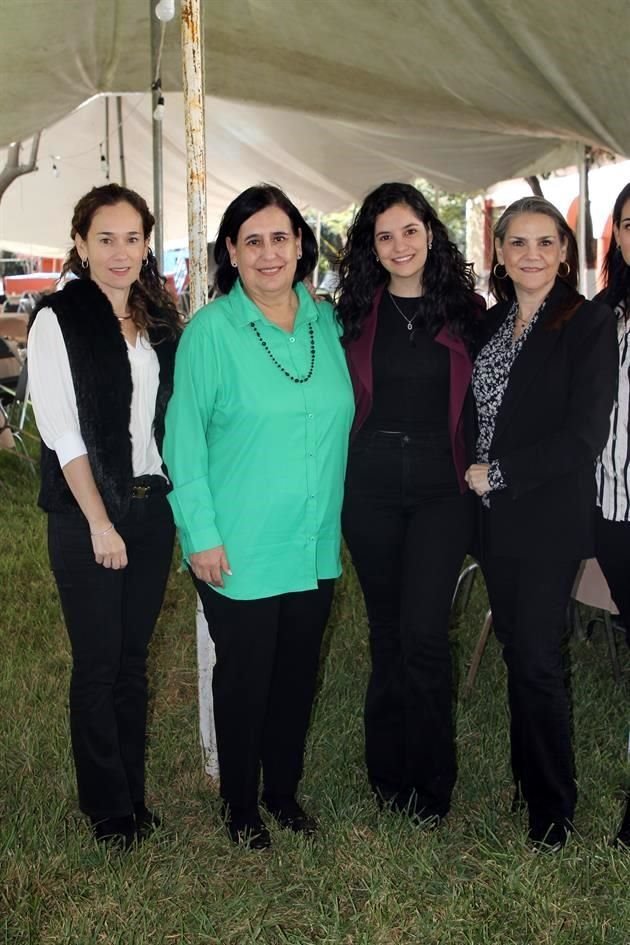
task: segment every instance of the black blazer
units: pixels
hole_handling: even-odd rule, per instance
[[[608,305],[583,300],[570,319],[550,328],[558,307],[569,300],[572,290],[558,279],[536,324],[513,365],[496,423],[490,450],[490,460],[498,460],[508,488],[491,494],[491,507],[482,519],[482,553],[523,558],[531,555],[580,559],[592,556],[595,501],[594,461],[606,442],[611,411],[617,388],[618,356],[615,319]],[[511,304],[502,302],[489,310],[484,327],[487,341],[505,320]]]

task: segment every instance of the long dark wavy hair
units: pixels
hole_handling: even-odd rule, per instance
[[[474,291],[474,276],[471,264],[466,263],[456,245],[450,240],[446,229],[427,200],[417,188],[403,183],[384,183],[367,195],[348,231],[347,240],[339,265],[339,283],[336,295],[337,315],[343,329],[343,343],[347,344],[360,336],[363,324],[370,311],[377,288],[388,283],[390,275],[377,258],[374,251],[374,233],[376,217],[396,205],[406,205],[432,234],[432,247],[428,254],[422,277],[423,293],[427,303],[424,307],[424,325],[431,335],[435,335],[445,325],[453,336],[463,339],[470,347],[474,347],[480,302]]]
[[[495,240],[503,245],[510,223],[514,218],[523,214],[540,214],[551,218],[555,226],[559,239],[566,244],[566,262],[569,268],[565,276],[558,273],[556,280],[562,282],[571,290],[547,325],[548,329],[556,328],[571,318],[584,298],[577,290],[579,274],[579,258],[576,237],[564,217],[554,205],[542,197],[532,195],[515,201],[506,208],[494,227],[493,255],[489,280],[489,288],[498,302],[506,301],[511,302],[516,299],[515,287],[510,277],[506,274],[502,276],[496,274],[496,268],[501,266],[498,259]]]
[[[91,279],[90,268],[82,268],[80,256],[74,242],[77,235],[86,241],[95,213],[102,207],[127,203],[140,215],[145,240],[151,236],[155,220],[146,202],[137,192],[114,183],[94,187],[78,201],[74,209],[71,227],[71,237],[73,245],[66,258],[62,270],[62,277],[70,273],[81,279]],[[132,284],[129,295],[129,308],[135,323],[139,329],[152,328],[166,329],[167,336],[176,338],[182,329],[181,319],[174,302],[166,287],[166,279],[159,273],[155,256],[149,248],[146,262],[142,265],[138,279]]]
[[[620,249],[617,245],[613,235],[605,258],[602,267],[602,274],[604,287],[601,299],[614,308],[621,301],[625,302],[626,309],[630,309],[630,267],[625,261]],[[621,191],[615,201],[612,214],[613,225],[620,226],[624,206],[630,199],[630,182]]]
[[[298,259],[293,284],[301,281],[312,272],[318,260],[318,248],[316,238],[300,212],[281,189],[266,182],[249,188],[236,197],[229,205],[223,215],[216,238],[214,250],[214,258],[217,266],[213,290],[221,294],[227,294],[233,287],[238,277],[238,271],[231,263],[226,241],[228,237],[236,244],[240,227],[254,214],[270,206],[274,206],[285,212],[290,221],[293,234],[297,237],[301,232],[301,242],[302,256]]]

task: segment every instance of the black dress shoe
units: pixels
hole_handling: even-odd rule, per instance
[[[134,804],[134,808],[136,832],[139,838],[143,839],[159,828],[162,823],[161,817],[157,814],[146,807],[145,803],[141,802]]]
[[[397,788],[387,785],[380,785],[372,784],[372,788],[376,802],[381,810],[393,810],[399,812],[405,811],[410,801],[411,793],[410,788]]]
[[[448,813],[449,808],[446,804],[438,808],[418,791],[413,788],[404,792],[400,792],[392,802],[391,809],[408,816],[415,825],[423,829],[434,829],[440,826],[444,818]]]
[[[90,818],[93,833],[97,841],[114,850],[126,851],[132,848],[136,839],[136,825],[134,817],[130,815],[128,816],[97,819]]]
[[[282,827],[289,829],[296,833],[301,833],[305,835],[313,835],[317,829],[317,821],[306,813],[293,797],[282,798],[267,796],[263,796],[263,802],[267,810]]]
[[[224,809],[224,814],[227,831],[231,839],[235,844],[245,846],[253,850],[261,850],[268,849],[271,845],[271,838],[268,829],[262,820],[257,810],[244,812],[232,811],[228,809]]]
[[[533,852],[539,854],[552,854],[560,852],[567,842],[571,833],[569,825],[565,822],[563,823],[553,822],[545,828],[530,828],[528,838]]]

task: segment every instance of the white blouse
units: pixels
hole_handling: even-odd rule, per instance
[[[28,357],[29,389],[38,428],[43,441],[48,447],[56,452],[61,467],[87,452],[80,430],[76,398],[67,351],[55,312],[50,308],[43,308],[39,313],[29,333],[27,349]],[[155,352],[146,338],[139,333],[134,347],[127,342],[127,351],[131,369],[132,391],[130,424],[133,476],[162,475],[161,462],[153,431],[153,424],[159,380],[159,363]]]

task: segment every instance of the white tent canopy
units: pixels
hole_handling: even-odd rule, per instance
[[[209,234],[214,232],[218,213],[238,189],[265,178],[283,185],[298,202],[327,210],[347,204],[384,179],[425,176],[447,190],[475,189],[509,177],[574,161],[578,141],[625,155],[630,155],[630,71],[625,67],[630,7],[614,0],[564,2],[500,0],[332,0],[209,0],[204,4],[209,176]],[[99,93],[145,93],[138,97],[126,95],[124,126],[129,184],[151,198],[150,67],[150,3],[142,0],[3,0],[0,39],[0,147],[44,129],[37,171],[9,187],[0,206],[0,239],[4,245],[24,244],[64,248],[72,202],[92,184],[103,182],[98,143],[104,140],[104,105],[99,99],[70,115],[73,109]],[[185,236],[184,136],[181,97],[181,76],[178,17],[166,27],[162,74],[165,96],[165,240]],[[109,130],[113,180],[118,178],[115,109]],[[52,176],[52,155],[60,155],[58,179]]]

